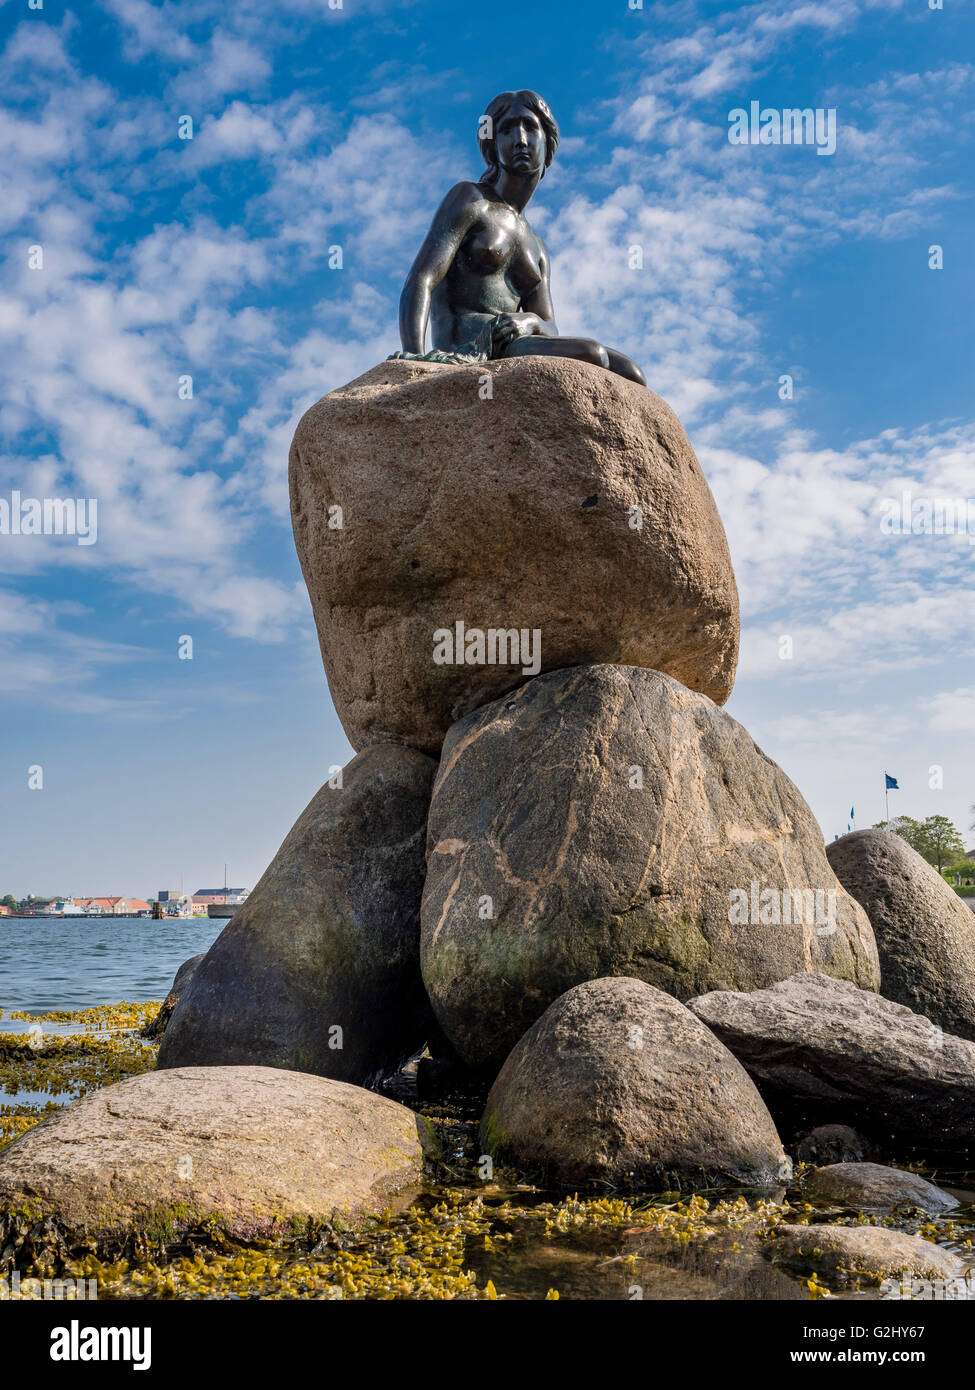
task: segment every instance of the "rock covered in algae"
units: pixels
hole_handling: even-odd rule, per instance
[[[118,1238],[135,1229],[162,1238],[210,1221],[235,1238],[276,1237],[336,1215],[345,1221],[386,1206],[394,1194],[415,1191],[421,1178],[427,1123],[393,1100],[334,1080],[264,1067],[196,1067],[144,1074],[87,1094],[29,1130],[0,1154],[0,1211],[24,1210],[52,1219],[61,1229],[96,1239]]]
[[[803,1198],[817,1205],[833,1205],[856,1210],[877,1210],[890,1211],[895,1208],[907,1208],[931,1214],[939,1213],[956,1207],[959,1203],[950,1194],[912,1172],[868,1162],[843,1162],[814,1169],[801,1175],[800,1186]]]
[[[143,1031],[144,1036],[150,1038],[161,1038],[164,1033],[179,1000],[206,954],[202,952],[183,962],[177,971],[171,987],[156,1016]]]
[[[767,1109],[746,1072],[725,1047],[679,1002],[640,980],[616,977],[580,984],[553,1003],[511,1052],[488,1097],[480,1136],[487,1149],[522,1170],[568,1186],[587,1183],[640,1187],[711,1182],[769,1186],[791,1177],[791,1166]]]
[[[782,1224],[775,1227],[765,1252],[770,1258],[799,1273],[821,1275],[829,1283],[843,1286],[860,1282],[874,1282],[900,1276],[930,1281],[963,1278],[966,1266],[963,1260],[953,1253],[918,1236],[887,1228],[868,1226]]]

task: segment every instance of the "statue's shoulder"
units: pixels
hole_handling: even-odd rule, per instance
[[[471,181],[463,181],[454,185],[448,192],[442,202],[441,207],[459,209],[468,207],[486,201],[484,190],[479,184]]]

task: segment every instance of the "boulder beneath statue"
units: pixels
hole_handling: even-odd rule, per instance
[[[738,1058],[753,1077],[782,1133],[828,1122],[852,1125],[878,1148],[902,1158],[949,1160],[967,1169],[975,1156],[975,1043],[949,1035],[929,1019],[879,995],[822,974],[799,974],[765,989],[745,993],[715,992],[689,1001],[688,1006]]]
[[[490,1092],[481,1128],[481,1141],[486,1150],[531,1176],[566,1187],[595,1184],[616,1189],[724,1185],[772,1186],[791,1178],[792,1169],[766,1107],[744,1069],[704,1025],[676,1000],[640,980],[615,977],[578,985],[554,1002],[511,1052]]]
[[[706,479],[676,415],[658,395],[609,371],[567,358],[523,357],[464,367],[408,361],[389,361],[321,399],[300,421],[291,450],[290,487],[295,540],[315,616],[328,681],[338,715],[354,748],[391,740],[437,754],[451,723],[523,682],[527,675],[591,661],[657,668],[722,704],[732,690],[739,642],[738,598],[725,533]]]
[[[425,1044],[434,1028],[419,969],[419,909],[423,883],[425,821],[436,763],[414,750],[386,746],[367,749],[319,791],[294,826],[264,875],[193,973],[165,1030],[158,1067],[257,1065],[284,1068],[364,1085],[393,1070]]]
[[[975,1041],[975,922],[967,905],[932,867],[900,836],[882,829],[865,829],[848,834],[827,845],[827,857],[840,882],[863,907],[873,927],[880,958],[884,995],[927,1017],[949,1032]]]
[[[544,675],[453,726],[446,741],[430,808],[427,875],[422,908],[422,971],[433,1008],[449,1042],[468,1065],[498,1067],[521,1036],[557,997],[583,981],[617,974],[642,979],[681,1000],[711,989],[756,989],[802,970],[823,970],[873,989],[879,984],[875,945],[865,913],[837,882],[827,862],[820,828],[797,789],[740,726],[711,701],[657,672],[629,667],[589,665]]]

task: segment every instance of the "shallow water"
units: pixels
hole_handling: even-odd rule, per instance
[[[166,997],[178,967],[191,956],[207,950],[226,924],[226,919],[191,918],[156,921],[144,918],[13,919],[0,917],[0,1011],[24,1010],[35,1013],[77,1009],[123,1000],[138,1002]],[[24,1031],[25,1025],[4,1017],[0,1019],[0,1031]],[[56,1024],[45,1024],[45,1031],[59,1031]]]

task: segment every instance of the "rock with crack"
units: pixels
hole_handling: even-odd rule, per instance
[[[445,1034],[465,1063],[496,1070],[523,1033],[562,992],[586,980],[615,974],[640,978],[682,1000],[710,989],[761,987],[803,969],[828,971],[873,989],[879,982],[875,945],[864,912],[837,882],[826,860],[821,830],[797,789],[736,722],[705,697],[656,672],[630,667],[587,665],[544,675],[455,725],[445,741],[428,823],[428,870],[422,906],[422,969],[431,1002]]]

